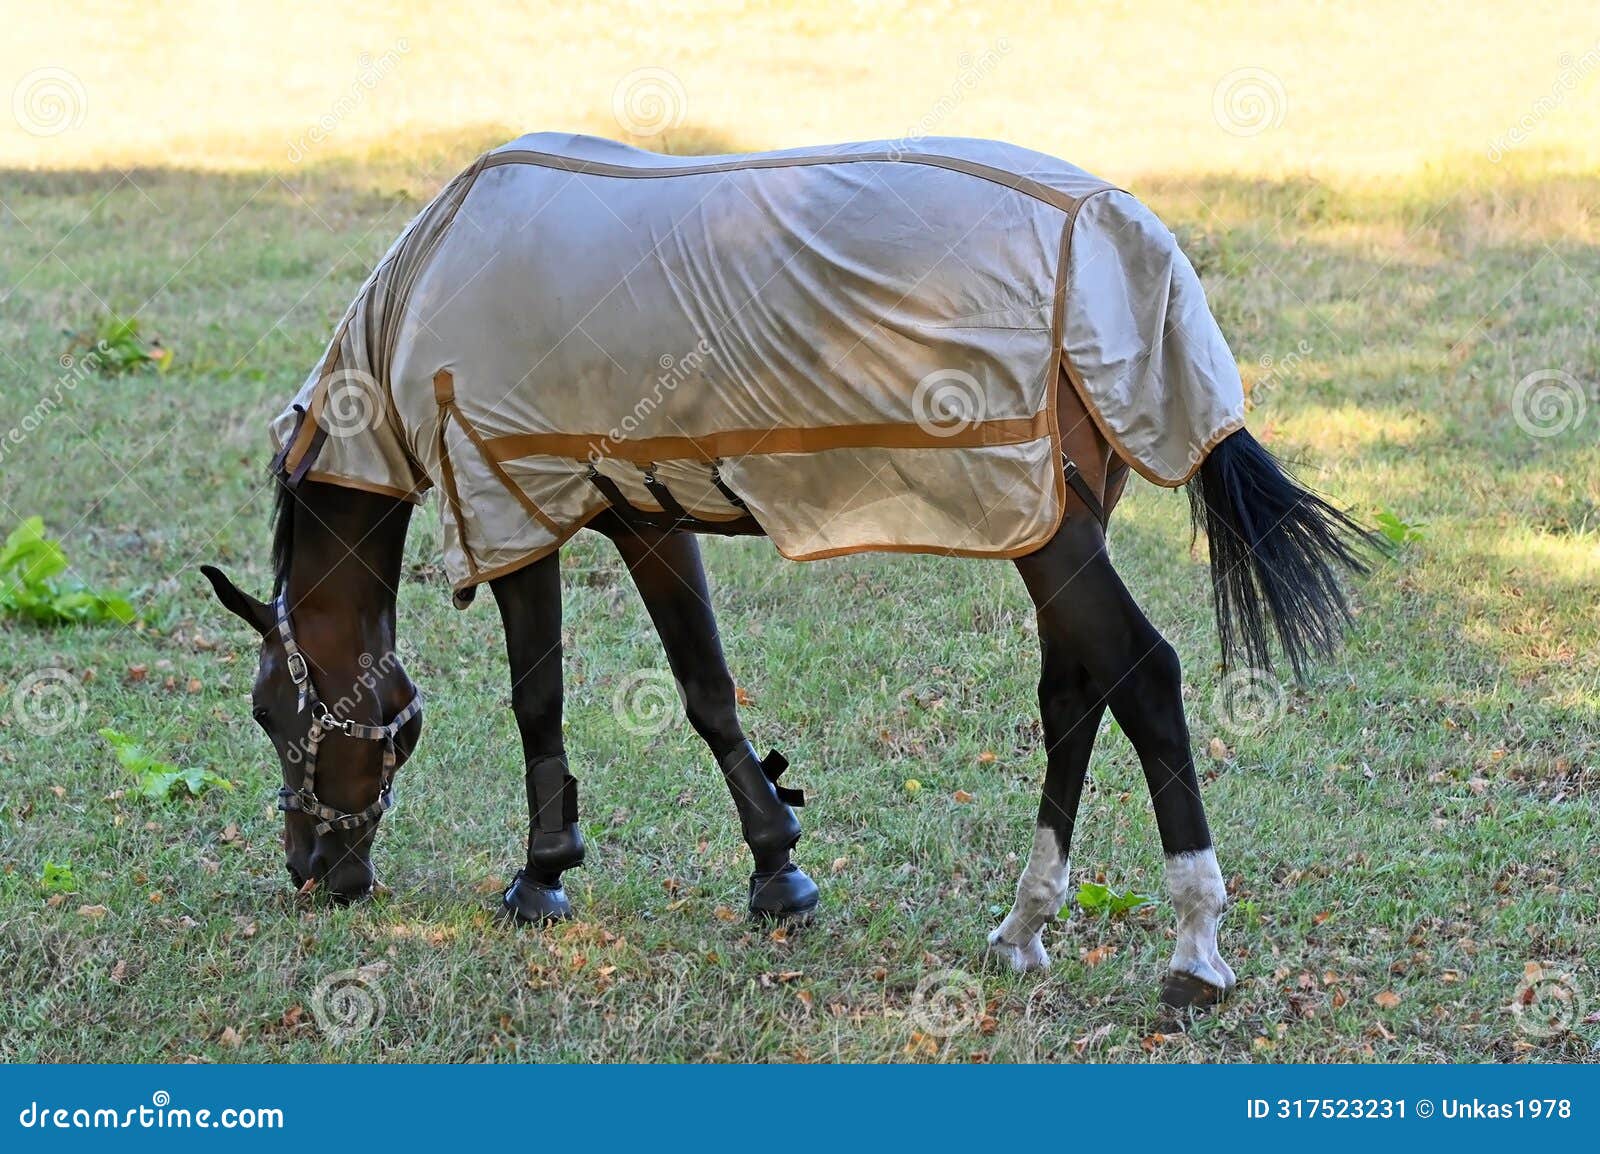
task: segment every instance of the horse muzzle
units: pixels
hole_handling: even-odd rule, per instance
[[[302,893],[325,892],[337,903],[346,904],[368,898],[374,889],[375,875],[369,856],[370,839],[362,838],[352,844],[343,839],[320,837],[313,842],[309,852],[290,850],[286,860],[287,871],[295,885]]]

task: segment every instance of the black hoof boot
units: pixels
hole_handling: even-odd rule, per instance
[[[804,919],[814,912],[819,902],[820,892],[816,883],[792,862],[773,873],[756,873],[751,877],[749,908],[754,919],[766,921],[780,921]]]
[[[503,911],[509,918],[520,924],[544,925],[568,919],[572,916],[572,907],[563,886],[541,884],[528,877],[525,870],[519,870],[509,888],[505,891],[501,902]]]

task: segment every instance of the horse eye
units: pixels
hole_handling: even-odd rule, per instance
[[[269,728],[270,712],[267,708],[257,707],[252,712],[253,718],[258,725],[265,730]]]

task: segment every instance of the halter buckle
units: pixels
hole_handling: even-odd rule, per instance
[[[303,654],[297,651],[290,653],[287,657],[287,666],[289,674],[293,683],[298,686],[304,685],[308,682],[310,677],[309,668]]]

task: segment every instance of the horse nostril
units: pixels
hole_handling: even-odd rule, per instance
[[[319,882],[337,902],[346,903],[364,898],[371,893],[375,874],[369,864],[350,853],[331,863],[314,855],[312,861],[313,871]]]

